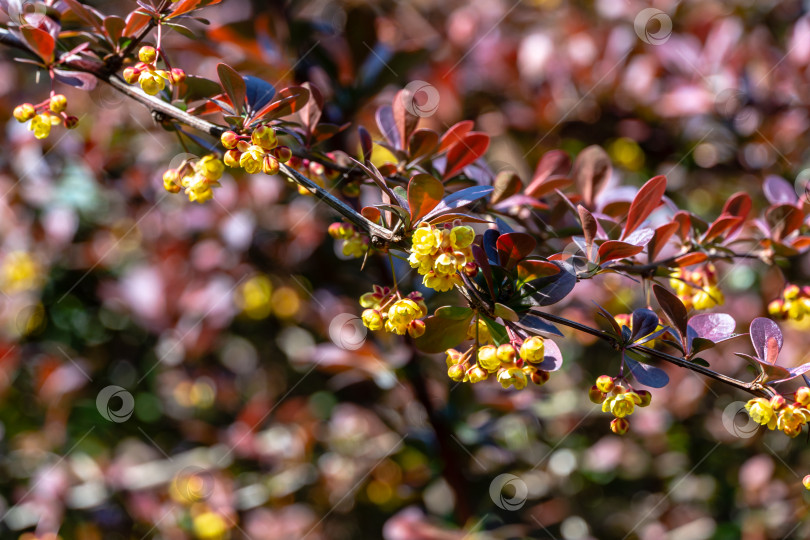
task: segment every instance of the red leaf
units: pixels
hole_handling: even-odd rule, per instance
[[[700,252],[696,253],[690,253],[676,258],[674,262],[676,266],[681,267],[686,267],[705,262],[708,258],[707,254]]]
[[[244,79],[231,67],[224,63],[217,64],[217,71],[220,82],[224,90],[238,114],[241,115],[244,109],[246,94],[246,85]]]
[[[450,178],[459,173],[465,167],[483,155],[488,148],[490,140],[489,136],[483,133],[477,132],[471,132],[466,135],[460,141],[450,148],[447,154],[446,165],[444,176],[445,179]]]
[[[531,184],[541,184],[553,176],[565,176],[571,171],[571,161],[569,156],[565,151],[559,150],[553,150],[544,154],[538,163],[533,175]]]
[[[361,209],[361,215],[362,215],[371,221],[378,224],[380,219],[381,215],[380,209],[373,207],[368,206]]]
[[[583,206],[578,204],[577,208],[579,216],[583,229],[583,233],[588,252],[586,255],[590,261],[591,255],[591,247],[593,244],[597,233],[598,227],[595,217]]]
[[[441,144],[440,142],[439,152],[443,152],[458,142],[471,131],[474,125],[473,121],[465,120],[458,123],[449,128],[441,138]]]
[[[294,86],[285,88],[278,92],[279,99],[267,105],[255,114],[255,119],[275,119],[285,117],[301,110],[306,104],[310,98],[310,94],[308,90],[301,86]]]
[[[673,221],[669,223],[662,225],[655,229],[654,235],[648,246],[649,261],[654,261],[668,241],[679,227],[678,223]]]
[[[413,98],[408,90],[402,89],[395,96],[392,105],[394,119],[403,149],[410,138],[411,133],[415,130],[420,118],[407,109],[406,104],[411,103]]]
[[[801,227],[804,217],[803,212],[793,205],[787,204],[779,204],[781,205],[769,207],[765,214],[765,219],[771,230],[771,237],[776,240],[780,241],[800,227]]]
[[[558,274],[561,270],[559,266],[548,261],[531,259],[522,261],[517,264],[517,268],[518,280],[524,282],[543,277],[549,277]]]
[[[500,265],[509,270],[510,270],[521,260],[530,254],[536,246],[536,242],[533,237],[525,233],[512,232],[501,235],[497,239],[496,244]]]
[[[408,147],[410,158],[414,159],[434,153],[437,149],[439,144],[439,136],[435,131],[428,129],[420,129],[413,132],[409,141]]]
[[[741,222],[742,218],[730,215],[720,215],[709,227],[703,236],[700,242],[706,242],[723,235],[729,231],[733,227]]]
[[[501,171],[495,178],[493,182],[494,190],[493,194],[490,200],[492,204],[496,204],[518,193],[522,187],[522,183],[518,175],[510,171]]]
[[[129,37],[134,35],[145,27],[151,19],[151,17],[145,13],[138,11],[134,11],[127,16],[126,23],[123,33],[123,35]]]
[[[321,117],[324,104],[323,98],[318,88],[307,81],[300,85],[309,91],[311,98],[300,110],[300,116],[303,124],[311,134]]]
[[[661,204],[667,185],[667,181],[665,176],[659,175],[647,181],[640,189],[632,201],[623,233],[621,238],[624,239],[641,225],[648,216]]]
[[[690,214],[682,210],[680,210],[673,215],[673,221],[679,224],[678,234],[682,241],[686,241],[689,237],[692,226],[691,223],[691,218]]]
[[[418,174],[410,179],[407,192],[411,219],[414,223],[427,214],[436,207],[444,195],[444,186],[439,180],[428,174]]]
[[[46,31],[23,25],[20,29],[23,39],[36,54],[41,57],[44,62],[49,65],[54,61],[54,52],[56,43],[54,37]]]
[[[643,251],[644,247],[616,240],[608,240],[600,245],[598,252],[598,259],[600,263],[631,257]]]
[[[592,207],[596,198],[604,188],[613,171],[609,156],[601,147],[593,145],[584,149],[577,157],[575,161],[572,176],[583,199],[585,206]]]

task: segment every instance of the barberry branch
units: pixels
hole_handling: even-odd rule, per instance
[[[94,60],[77,58],[61,61],[62,67],[90,74],[129,98],[146,106],[158,122],[174,121],[214,137],[219,138],[226,128],[192,115],[156,97],[148,95],[140,89],[128,84],[116,75],[110,73],[111,64]],[[280,174],[306,189],[337,212],[348,221],[368,234],[374,247],[380,248],[389,247],[404,247],[403,237],[367,219],[351,207],[311,180],[294,169],[284,164],[280,164]],[[7,29],[0,29],[0,43],[29,53],[34,54],[24,42]],[[64,54],[56,56],[58,61],[63,60]]]

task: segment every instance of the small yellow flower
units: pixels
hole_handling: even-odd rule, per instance
[[[608,397],[603,403],[602,412],[610,412],[618,418],[623,418],[632,414],[634,411],[635,405],[641,404],[641,398],[634,392],[630,391],[615,395],[616,396]]]
[[[469,247],[472,243],[475,237],[475,232],[470,226],[457,226],[452,229],[450,233],[450,243],[453,249],[463,249]]]
[[[387,313],[388,317],[385,323],[386,330],[400,335],[404,335],[410,323],[421,315],[421,310],[417,304],[411,299],[406,298],[397,301],[390,307]]]
[[[504,369],[500,371],[497,377],[503,388],[507,388],[513,385],[515,389],[520,390],[524,388],[527,384],[527,378],[525,373],[522,369],[515,367]]]
[[[748,412],[752,420],[761,425],[768,425],[774,417],[774,411],[769,401],[763,398],[755,398],[750,400],[746,403],[745,408]]]
[[[224,166],[223,162],[213,155],[209,154],[200,159],[194,168],[203,175],[210,181],[216,181],[220,179],[224,171]]]
[[[142,46],[139,51],[138,56],[139,60],[144,63],[149,64],[153,63],[157,57],[157,51],[154,47],[150,46]]]
[[[615,386],[614,379],[607,375],[600,375],[596,380],[596,386],[600,391],[604,393],[608,393],[612,391]]]
[[[456,285],[460,285],[462,284],[460,276],[457,273],[448,275],[440,275],[433,271],[425,275],[423,279],[423,284],[428,287],[440,292],[444,292],[452,289]]]
[[[476,365],[467,370],[466,376],[469,381],[474,384],[487,379],[488,375],[488,371],[477,365]]]
[[[448,253],[443,253],[434,261],[434,270],[439,274],[445,275],[454,274],[457,270],[457,266],[458,262],[452,254]]]
[[[50,133],[52,124],[52,116],[46,112],[33,117],[29,126],[29,130],[33,131],[36,138],[41,139],[47,138]]]
[[[50,98],[49,105],[50,111],[57,114],[62,112],[66,109],[67,105],[67,98],[61,94],[57,94]]]
[[[255,174],[260,172],[262,168],[262,164],[265,153],[261,147],[254,145],[247,148],[240,157],[240,165],[248,174]]]
[[[383,328],[383,321],[382,314],[378,310],[374,309],[365,309],[362,314],[362,321],[364,325],[368,328],[373,331],[380,330]]]
[[[20,122],[25,122],[33,118],[36,114],[35,107],[29,103],[25,103],[18,106],[14,108],[13,114],[14,118]]]
[[[419,275],[424,275],[432,271],[433,267],[433,258],[429,255],[421,255],[414,251],[409,256],[408,260],[412,268],[416,268]]]
[[[166,77],[162,76],[162,70],[145,70],[139,75],[138,82],[144,92],[150,95],[155,95],[164,89]]]
[[[255,145],[259,146],[267,150],[271,150],[278,146],[278,139],[275,130],[271,127],[266,125],[262,125],[253,130],[251,137],[251,142]]]
[[[544,361],[544,341],[542,337],[536,336],[532,336],[525,340],[521,346],[520,351],[520,356],[526,361],[535,363]]]
[[[480,365],[489,372],[494,373],[500,368],[500,361],[497,356],[497,350],[495,346],[491,345],[487,345],[479,348],[477,358]]]
[[[430,225],[425,226],[421,226],[414,232],[412,240],[412,251],[420,255],[432,255],[441,244],[441,232],[435,229]]]

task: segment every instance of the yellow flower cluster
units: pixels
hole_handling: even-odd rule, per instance
[[[198,160],[184,162],[179,168],[167,170],[163,176],[164,188],[171,193],[178,193],[182,188],[191,202],[203,203],[213,198],[212,188],[220,185],[218,181],[224,172],[224,166],[221,160],[210,154]]]
[[[542,337],[532,336],[527,339],[517,348],[511,343],[506,343],[496,347],[491,343],[477,348],[476,362],[471,362],[474,348],[470,348],[467,352],[463,354],[453,348],[446,351],[447,355],[448,376],[453,380],[474,383],[485,380],[493,373],[503,388],[513,387],[519,390],[525,388],[529,380],[538,385],[544,384],[549,378],[549,373],[530,364],[543,362],[544,356],[544,341]],[[481,334],[479,330],[479,341],[482,341]]]
[[[125,68],[123,72],[123,77],[127,83],[132,84],[138,83],[146,94],[151,95],[156,95],[166,87],[166,82],[176,85],[184,81],[186,77],[185,73],[182,69],[176,68],[170,70],[158,69],[156,63],[159,56],[157,49],[151,46],[142,46],[138,52],[139,62],[134,66]]]
[[[626,417],[630,416],[634,411],[636,406],[645,407],[650,404],[652,395],[647,391],[643,390],[637,392],[615,383],[614,379],[607,375],[602,375],[597,378],[595,383],[589,391],[589,399],[596,404],[602,404],[602,411],[611,413],[615,417],[609,426],[613,432],[623,436],[629,430],[630,424]]]
[[[810,421],[810,411],[808,407],[810,403],[810,387],[800,387],[795,394],[795,403],[788,404],[783,395],[777,395],[769,400],[764,398],[755,398],[748,401],[745,406],[746,410],[753,421],[761,425],[765,425],[771,430],[777,429],[792,437],[796,437],[801,431],[804,425]]]
[[[796,285],[792,284],[785,287],[782,293],[782,298],[773,301],[769,303],[768,308],[769,314],[774,317],[780,317],[784,319],[790,319],[794,321],[802,321],[807,314],[810,314],[810,287],[805,286],[801,288]]]
[[[13,112],[13,116],[18,122],[23,123],[30,121],[29,130],[34,132],[34,136],[38,139],[43,139],[48,137],[53,126],[63,123],[66,128],[71,129],[75,128],[78,124],[78,117],[66,115],[67,99],[63,94],[54,94],[49,99],[38,105],[34,105],[30,103],[24,103],[16,107]]]
[[[279,170],[279,163],[286,163],[293,156],[289,147],[280,146],[276,132],[270,125],[260,125],[253,130],[250,135],[240,135],[233,131],[228,131],[222,134],[221,142],[227,150],[224,157],[225,164],[230,167],[240,167],[250,174],[264,173],[271,175],[277,174]]]
[[[421,319],[427,315],[427,308],[420,292],[413,292],[403,298],[399,293],[388,288],[375,285],[373,291],[362,295],[360,299],[361,306],[365,308],[361,317],[364,325],[372,331],[383,330],[400,335],[407,334],[413,338],[417,338],[423,335],[425,331],[425,323]]]
[[[438,228],[429,224],[423,224],[413,233],[411,254],[408,259],[412,267],[416,269],[423,278],[424,285],[441,292],[449,290],[462,283],[458,272],[462,270],[473,277],[477,272],[477,267],[472,254],[471,245],[475,237],[475,231],[469,226],[442,227]]]
[[[718,283],[716,270],[713,264],[709,263],[702,268],[694,271],[690,271],[684,268],[680,268],[671,274],[670,285],[687,308],[693,308],[697,310],[707,310],[724,303],[724,296],[717,284]]]
[[[328,232],[333,239],[343,241],[342,248],[342,253],[348,257],[360,258],[367,252],[369,247],[368,238],[360,233],[355,227],[350,224],[337,222],[330,225]]]

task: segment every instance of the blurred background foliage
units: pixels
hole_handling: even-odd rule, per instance
[[[595,377],[615,367],[614,351],[579,334],[560,341],[567,365],[543,387],[514,393],[493,385],[459,386],[447,380],[443,358],[418,357],[392,335],[360,336],[341,314],[358,314],[357,296],[386,280],[384,265],[346,260],[325,233],[334,216],[278,177],[225,177],[214,201],[200,207],[164,193],[159,175],[186,152],[172,134],[155,127],[147,111],[102,86],[88,94],[64,88],[80,126],[40,143],[10,117],[15,104],[47,98],[47,82],[5,52],[0,66],[0,114],[4,126],[0,167],[0,534],[1,538],[126,539],[166,538],[343,539],[565,538],[722,539],[807,538],[807,495],[799,481],[810,469],[806,441],[722,423],[725,413],[746,397],[691,374],[669,370],[672,384],[654,394],[652,406],[635,415],[631,435],[617,438],[585,393]],[[227,0],[201,14],[211,23],[193,25],[194,39],[169,31],[165,44],[176,66],[213,80],[220,60],[279,86],[310,81],[326,96],[325,122],[353,124],[326,148],[357,149],[356,125],[375,131],[374,111],[410,81],[427,81],[440,92],[439,108],[422,125],[440,130],[467,118],[494,138],[488,161],[492,170],[514,170],[526,181],[541,154],[557,147],[573,153],[593,143],[606,147],[624,184],[637,185],[656,174],[667,174],[672,199],[689,210],[713,219],[733,191],[761,194],[762,179],[773,173],[793,182],[807,174],[809,22],[805,1],[659,1],[654,6],[671,16],[672,34],[657,46],[638,37],[633,20],[649,4],[636,1],[497,0],[388,2]],[[783,287],[782,273],[754,262],[721,268],[726,306],[744,328]],[[616,313],[643,305],[633,283],[609,275],[583,283],[557,309],[571,319],[592,322],[594,299]],[[511,511],[495,504],[516,492],[490,492],[494,479],[507,472],[527,487],[525,504]],[[715,370],[741,374],[745,367],[730,352],[748,346],[741,340],[706,353]],[[786,352],[798,365],[808,346],[807,324],[796,323],[786,330]],[[808,261],[804,256],[783,270],[789,282],[807,285]],[[135,2],[96,2],[103,12],[127,15]],[[113,384],[124,391],[99,404],[100,392]]]

